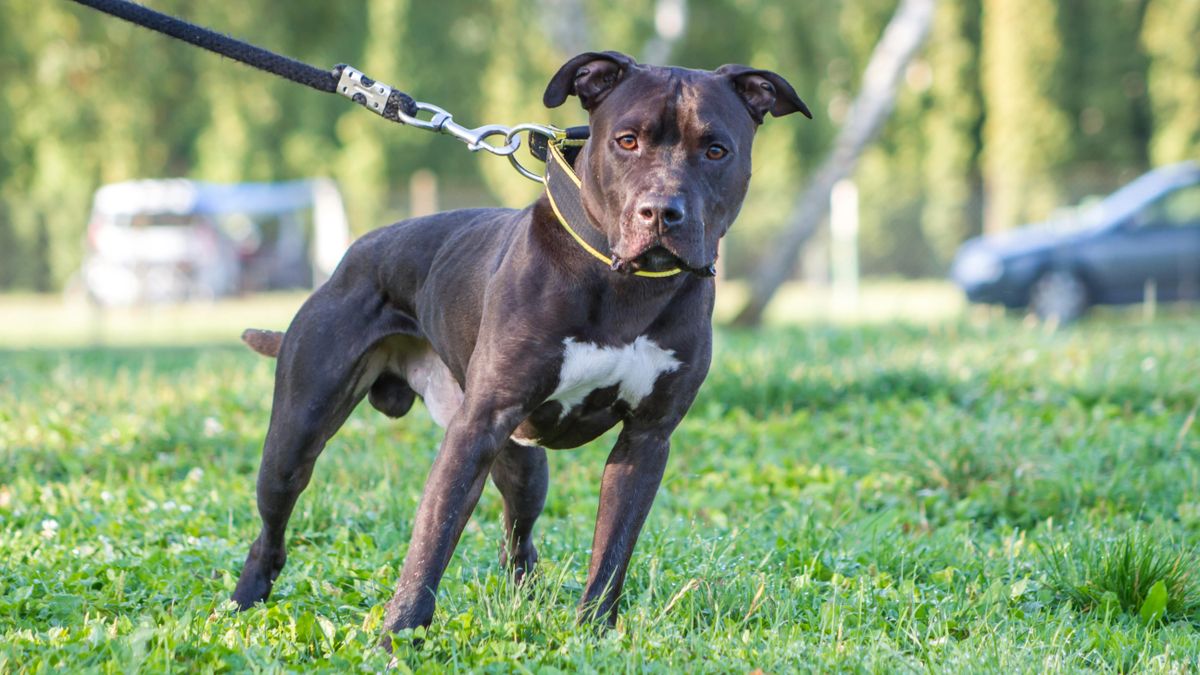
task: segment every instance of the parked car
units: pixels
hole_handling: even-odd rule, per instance
[[[1200,300],[1200,163],[1186,162],[1150,171],[1090,207],[1078,209],[1065,218],[966,241],[957,253],[951,275],[971,302],[1003,305],[1010,308],[1028,308],[1043,319],[1074,320],[1094,305],[1137,303],[1152,294],[1159,301]]]
[[[316,179],[274,183],[211,184],[179,179],[130,181],[102,186],[95,194],[87,236],[87,252],[80,276],[89,298],[104,306],[206,299],[250,291],[314,287],[329,277],[348,245],[349,233],[341,197],[332,180]]]

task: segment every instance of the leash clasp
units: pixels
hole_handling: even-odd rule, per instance
[[[463,141],[471,151],[483,150],[496,155],[511,156],[520,147],[521,139],[509,133],[509,127],[494,124],[471,128],[456,123],[451,113],[434,104],[414,101],[413,114],[409,114],[399,105],[389,108],[389,102],[396,91],[392,86],[375,81],[353,67],[341,66],[336,92],[388,119],[413,127],[448,135]],[[505,136],[505,145],[497,145],[486,140],[494,136]],[[422,112],[431,114],[427,120],[417,116]]]
[[[546,140],[535,144],[542,149],[542,154],[533,153],[536,158],[543,159],[546,143],[570,142],[571,131],[547,125],[525,123],[512,126],[492,124],[471,128],[457,123],[450,112],[434,104],[416,101],[389,85],[376,81],[349,65],[338,65],[336,92],[389,120],[417,128],[451,136],[464,142],[470,151],[482,150],[495,155],[507,157],[514,168],[523,176],[540,183],[544,183],[544,177],[522,165],[516,154],[522,143],[521,133],[529,133],[531,145],[536,135]],[[494,137],[503,137],[503,143],[487,140]]]
[[[521,142],[520,138],[513,138],[508,134],[509,128],[503,125],[491,124],[473,128],[466,127],[455,122],[452,115],[438,106],[432,104],[417,102],[418,110],[432,112],[433,116],[428,122],[401,114],[405,123],[448,135],[463,141],[471,151],[483,150],[495,155],[510,156],[519,148]],[[505,145],[497,145],[486,140],[493,136],[505,136]]]

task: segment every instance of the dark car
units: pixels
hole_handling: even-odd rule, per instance
[[[1092,305],[1138,303],[1151,294],[1162,301],[1200,300],[1200,163],[1186,162],[1150,171],[1092,206],[1068,218],[969,240],[959,249],[952,270],[952,279],[962,288],[971,302],[1003,305],[1010,308],[1028,308],[1042,318],[1066,322],[1079,317]]]

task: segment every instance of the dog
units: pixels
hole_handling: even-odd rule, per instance
[[[691,405],[711,363],[714,264],[720,239],[734,222],[749,185],[753,136],[765,117],[810,112],[789,83],[774,72],[733,64],[710,71],[644,65],[619,52],[585,52],[562,65],[545,89],[544,104],[553,109],[575,95],[589,115],[590,135],[571,167],[557,148],[548,162],[547,191],[529,208],[460,210],[407,220],[365,235],[352,245],[332,277],[308,298],[284,333],[249,329],[243,339],[258,352],[278,357],[272,410],[257,482],[257,503],[262,522],[232,596],[242,610],[266,599],[285,562],[285,527],[320,453],[363,397],[386,416],[402,417],[419,397],[445,432],[421,498],[395,594],[386,605],[384,647],[390,647],[390,632],[431,624],[440,580],[489,475],[503,497],[504,542],[500,561],[521,581],[539,560],[532,534],[549,486],[545,448],[574,449],[619,424],[623,426],[603,472],[593,548],[578,618],[614,627],[629,560],[664,473],[671,435]]]

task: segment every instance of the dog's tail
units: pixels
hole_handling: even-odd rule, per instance
[[[244,331],[241,336],[242,341],[259,354],[274,358],[279,354],[284,333],[279,331],[256,329],[251,328]]]

